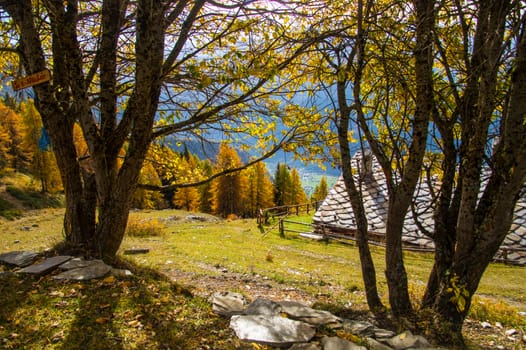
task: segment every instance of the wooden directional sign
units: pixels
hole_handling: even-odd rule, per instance
[[[14,90],[16,91],[24,88],[42,83],[51,80],[51,76],[50,71],[46,69],[46,70],[41,71],[33,74],[26,77],[15,80],[12,84]]]

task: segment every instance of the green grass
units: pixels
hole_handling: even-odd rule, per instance
[[[185,220],[189,213],[172,210],[130,213],[130,222],[139,226],[140,233],[126,235],[120,251],[131,248],[150,248],[149,254],[122,256],[122,264],[134,270],[135,277],[128,279],[110,279],[85,283],[58,283],[48,278],[10,277],[0,282],[0,348],[63,349],[97,348],[114,349],[156,349],[165,347],[187,349],[234,349],[240,345],[228,328],[228,321],[212,314],[209,301],[201,297],[193,296],[183,287],[163,276],[180,270],[200,276],[221,275],[221,269],[226,268],[229,272],[269,279],[275,282],[318,296],[319,304],[325,308],[343,310],[350,303],[357,309],[366,310],[357,248],[353,245],[310,241],[291,233],[280,239],[277,228],[262,232],[254,220],[216,220],[204,214],[197,214],[211,220]],[[526,275],[524,268],[491,263],[483,278],[470,317],[483,321],[499,322],[522,331],[526,330],[526,321],[518,317],[516,306],[526,312],[526,297],[524,290]],[[25,216],[17,220],[3,222],[0,237],[0,252],[34,249],[40,251],[52,247],[62,239],[63,209],[38,210],[39,216]],[[433,260],[432,254],[405,253],[405,259],[412,292],[416,299],[422,294]],[[386,300],[387,290],[384,275],[384,249],[371,246],[381,296]],[[296,221],[308,222],[310,217],[292,218]]]

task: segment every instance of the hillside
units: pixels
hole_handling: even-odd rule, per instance
[[[60,194],[50,194],[42,193],[39,189],[33,178],[27,175],[19,173],[8,173],[0,177],[0,218],[11,220],[19,217],[25,212],[31,210],[49,208],[59,208],[63,206],[63,196]]]

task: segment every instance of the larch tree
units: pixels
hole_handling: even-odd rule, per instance
[[[247,204],[248,214],[252,217],[256,217],[259,210],[274,206],[274,202],[273,185],[268,173],[265,163],[260,162],[247,169],[248,184],[247,197]]]
[[[311,196],[311,200],[314,201],[323,201],[327,196],[329,192],[327,181],[325,176],[322,176],[319,183],[316,186]]]
[[[199,211],[206,213],[213,213],[213,200],[212,183],[208,182],[203,184],[198,187],[199,199]],[[212,175],[213,169],[211,163],[207,160],[202,162],[203,175],[208,178]]]
[[[26,172],[30,169],[31,151],[25,137],[24,123],[21,115],[16,111],[0,103],[0,122],[3,126],[4,129],[7,134],[5,146],[7,146],[5,157],[5,159],[8,159],[7,168],[19,172]]]
[[[303,187],[299,173],[295,167],[290,172],[290,198],[291,202],[288,204],[302,204],[307,203],[307,196]]]
[[[113,260],[123,238],[131,202],[150,143],[155,139],[176,133],[183,135],[187,132],[206,140],[205,131],[220,129],[230,134],[242,132],[253,134],[265,144],[262,153],[272,154],[296,134],[296,127],[281,135],[269,126],[279,120],[280,102],[273,103],[268,92],[279,90],[287,79],[274,80],[277,75],[318,40],[319,33],[307,29],[302,37],[289,38],[289,26],[275,20],[277,13],[267,13],[257,2],[235,1],[221,2],[202,0],[138,0],[62,1],[0,0],[3,33],[0,50],[18,54],[18,62],[8,62],[11,71],[23,71],[27,75],[50,69],[53,80],[33,86],[35,103],[51,141],[64,187],[66,206],[64,229],[66,246],[87,255]],[[73,129],[78,122],[89,151],[89,161],[80,157],[75,147]]]
[[[0,166],[2,169],[2,171],[9,169],[12,162],[12,156],[10,152],[11,144],[12,143],[10,134],[7,126],[7,122],[8,113],[10,113],[9,109],[3,105],[0,105]]]
[[[43,135],[42,124],[40,117],[32,101],[28,100],[20,104],[20,113],[22,117],[24,126],[24,142],[27,146],[31,155],[30,170],[31,174],[41,183],[41,191],[47,193],[52,193],[63,189],[59,171],[58,171],[54,154],[46,144],[45,135]]]
[[[194,211],[198,209],[199,203],[199,195],[197,187],[184,187],[176,190],[173,199],[173,205],[177,208],[182,208],[188,211]],[[188,152],[184,152],[181,156],[181,163],[180,167],[183,169],[184,173],[191,173],[196,171],[197,166],[197,162],[195,158],[188,154]]]
[[[214,180],[212,187],[213,199],[213,209],[216,214],[226,217],[232,214],[238,216],[242,216],[245,214],[247,198],[246,199],[248,182],[247,177],[243,171],[237,171],[232,173],[221,176]],[[217,157],[217,162],[216,167],[219,171],[223,170],[234,169],[241,165],[241,161],[236,151],[226,143],[221,143]]]

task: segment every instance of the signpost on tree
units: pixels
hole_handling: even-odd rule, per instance
[[[51,80],[51,75],[49,70],[46,69],[30,75],[13,81],[12,86],[15,91],[17,91],[25,88],[43,83]]]

